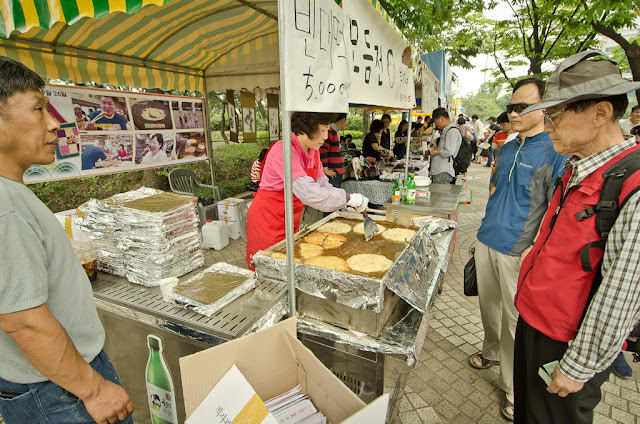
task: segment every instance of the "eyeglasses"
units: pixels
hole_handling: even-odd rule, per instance
[[[546,112],[546,109],[544,112],[544,120],[545,124],[549,123],[555,127],[555,123],[553,122],[553,118],[555,118],[566,111],[566,109],[563,109],[550,115]]]
[[[515,112],[519,114],[524,110],[532,104],[525,103],[521,103],[513,104],[510,103],[506,105],[506,110],[509,114],[513,112]]]

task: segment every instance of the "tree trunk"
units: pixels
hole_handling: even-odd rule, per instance
[[[223,105],[221,113],[221,127],[220,129],[222,137],[225,143],[225,144],[229,144],[229,140],[225,132],[225,114],[227,110],[227,105],[226,96],[223,96],[224,100],[223,101]]]

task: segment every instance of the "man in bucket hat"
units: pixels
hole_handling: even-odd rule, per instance
[[[619,208],[609,233],[600,232],[601,213],[605,208],[597,207],[607,170],[625,158],[639,162],[640,147],[632,140],[624,140],[618,121],[626,110],[628,102],[626,93],[640,89],[640,82],[630,82],[622,78],[618,66],[599,51],[588,51],[571,56],[561,63],[548,80],[542,101],[528,107],[523,113],[545,109],[545,127],[557,153],[570,156],[566,171],[555,192],[532,248],[524,252],[514,303],[520,315],[517,326],[515,344],[515,422],[592,423],[593,410],[601,398],[600,386],[607,380],[613,363],[630,331],[640,319],[640,226],[640,172],[635,172],[625,179],[617,201]]]

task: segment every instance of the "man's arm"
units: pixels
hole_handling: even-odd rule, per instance
[[[75,395],[83,401],[87,410],[97,423],[105,423],[126,418],[135,408],[132,400],[122,387],[106,380],[89,365],[78,352],[65,329],[50,312],[45,304],[31,309],[0,315],[0,327],[13,341],[30,364],[49,380]]]
[[[562,385],[561,378],[557,386],[561,389],[569,390],[575,385],[569,382],[582,383],[587,381],[597,373],[606,369],[616,358],[624,341],[640,317],[640,277],[640,198],[640,193],[635,193],[626,203],[609,235],[602,263],[602,281],[589,306],[581,326],[559,364],[560,372],[571,381]]]

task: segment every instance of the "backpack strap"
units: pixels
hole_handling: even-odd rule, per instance
[[[450,127],[445,131],[443,131],[442,135],[439,137],[438,146],[441,150],[440,142],[445,143],[446,143],[446,136],[451,129],[457,129],[460,133],[462,137],[464,143],[464,136],[462,136],[462,133],[460,129],[455,125],[454,125]],[[449,161],[456,159],[452,156],[448,158],[448,162]]]
[[[586,245],[581,249],[580,256],[584,272],[593,272],[589,251],[592,247],[597,248],[604,249],[609,234],[619,214],[619,212],[630,196],[636,192],[639,188],[635,189],[625,197],[622,203],[618,204],[618,198],[621,192],[624,182],[632,175],[640,169],[640,152],[636,151],[626,156],[618,162],[605,171],[602,176],[604,181],[597,204],[591,206],[577,213],[576,216],[579,222],[591,216],[596,215],[596,231],[601,240],[595,241]]]

